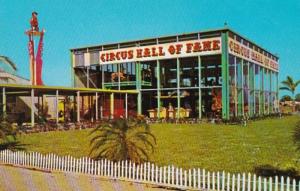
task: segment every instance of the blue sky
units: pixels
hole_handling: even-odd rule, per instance
[[[299,80],[300,78],[300,0],[288,0],[284,1],[276,0],[219,0],[159,0],[155,1],[141,0],[60,0],[0,0],[0,55],[5,55],[11,58],[18,66],[20,75],[29,77],[27,38],[24,32],[29,26],[29,20],[33,10],[38,12],[40,28],[46,28],[46,33],[44,39],[44,57],[43,80],[48,85],[70,85],[70,58],[69,49],[74,47],[130,40],[181,33],[198,31],[223,27],[224,22],[228,23],[229,27],[243,35],[270,51],[280,56],[280,81],[288,74]]]

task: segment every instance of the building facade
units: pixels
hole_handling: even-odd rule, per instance
[[[229,119],[235,117],[265,115],[278,112],[278,86],[279,58],[268,51],[230,29],[226,28],[214,30],[169,36],[126,42],[84,47],[71,49],[72,82],[74,87],[100,88],[104,89],[125,90],[135,89],[139,92],[136,97],[128,98],[128,107],[140,114],[153,118],[203,118],[218,117],[224,119]],[[125,105],[122,97],[114,97],[117,115],[123,115]],[[105,105],[106,97],[100,102]]]

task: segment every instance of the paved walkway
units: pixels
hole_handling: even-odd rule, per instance
[[[129,182],[123,181],[111,180],[97,177],[78,174],[64,173],[55,172],[51,173],[32,170],[16,167],[0,165],[0,191],[65,191],[106,191],[154,191],[165,190],[160,188],[155,188],[148,185]]]

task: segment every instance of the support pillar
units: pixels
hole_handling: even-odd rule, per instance
[[[128,95],[126,92],[125,97],[125,117],[127,120],[128,116]]]
[[[58,100],[58,95],[59,93],[57,89],[56,91],[55,100],[56,114],[56,124],[58,124],[59,120],[59,107],[58,109],[59,105]]]
[[[157,61],[157,118],[160,119],[160,104],[161,106],[160,101],[160,96],[161,94],[160,89],[160,83],[161,85],[160,78],[160,63],[158,59]]]
[[[279,76],[277,72],[276,73],[276,112],[281,112],[280,109],[279,93]]]
[[[33,128],[35,124],[35,119],[34,116],[35,118],[34,114],[35,112],[34,105],[34,89],[31,89],[31,127]]]
[[[86,82],[86,87],[89,88],[89,67],[88,66],[86,70],[88,71],[86,71],[87,73],[86,79],[87,77]]]
[[[176,61],[177,67],[177,111],[176,115],[178,120],[180,117],[180,104],[181,106],[180,100],[181,102],[180,97],[180,88],[179,90],[180,86],[180,61],[178,57],[177,59],[177,63]]]
[[[242,90],[241,95],[241,106],[242,116],[245,116],[245,111],[244,113],[245,109],[244,107],[245,103],[244,92],[245,91],[244,80],[244,66],[245,60],[243,59],[241,59],[241,74],[242,78],[240,79],[242,79],[241,86],[242,84],[241,88],[242,86],[241,92]]]
[[[98,118],[98,92],[96,92],[95,95],[95,119],[97,122]]]
[[[198,81],[199,91],[198,89],[199,93],[198,91],[199,95],[198,102],[199,113],[198,116],[200,120],[202,117],[202,93],[201,89],[202,85],[201,80],[202,80],[201,73],[201,58],[202,57],[198,56]]]
[[[2,118],[5,119],[7,114],[6,112],[7,108],[5,107],[7,107],[6,96],[6,90],[4,86],[2,89],[2,102],[3,114]]]
[[[76,95],[77,100],[76,103],[77,109],[76,107],[77,111],[77,122],[80,122],[80,102],[79,104],[80,100],[80,93],[81,92],[77,91],[77,97]]]
[[[111,93],[110,96],[110,116],[112,120],[114,117],[114,93]]]
[[[141,115],[142,113],[142,103],[141,88],[141,83],[142,79],[141,74],[141,63],[139,62],[137,62],[136,67],[136,89],[138,90],[137,101],[137,111],[138,115]]]
[[[229,81],[228,77],[229,75],[228,56],[228,32],[223,32],[221,36],[222,40],[222,53],[221,57],[222,67],[222,118],[225,119],[229,119]]]

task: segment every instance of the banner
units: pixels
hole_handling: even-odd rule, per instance
[[[42,67],[43,63],[42,59],[43,43],[43,37],[44,33],[42,31],[41,33],[40,40],[38,46],[38,48],[36,58],[36,85],[43,85],[42,76]]]
[[[254,63],[265,67],[272,70],[277,71],[278,71],[279,67],[278,66],[278,61],[269,57],[257,51],[252,49],[237,41],[233,39],[229,38],[228,45],[229,49],[229,53],[238,57],[240,57],[244,59]]]
[[[211,38],[178,42],[146,46],[125,48],[101,51],[99,53],[99,60],[100,64],[107,64],[129,62],[142,61],[146,61],[160,59],[167,59],[181,57],[185,57],[202,55],[206,55],[221,54],[221,37],[214,37],[216,38]]]

